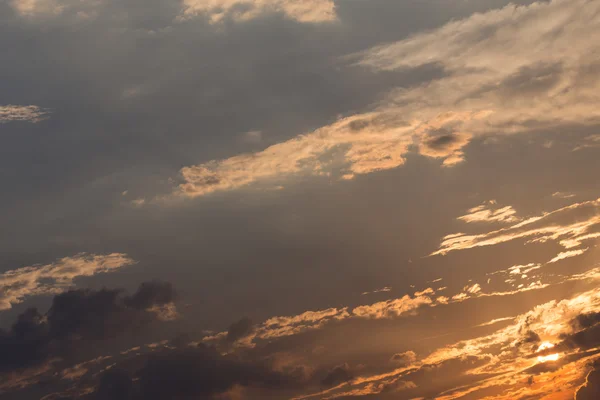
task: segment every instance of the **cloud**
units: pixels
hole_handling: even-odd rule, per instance
[[[505,318],[501,318],[493,319],[484,323],[477,325],[477,327],[482,327],[494,325],[494,324],[507,321],[511,321],[515,319],[515,317],[503,317]]]
[[[600,199],[596,200],[573,204],[536,217],[530,218],[508,227],[481,234],[471,235],[460,233],[448,235],[444,238],[438,250],[432,253],[432,255],[446,254],[452,251],[468,249],[476,247],[490,246],[518,239],[529,239],[529,243],[555,241],[568,249],[579,246],[585,241],[600,237],[600,233],[592,230],[600,228],[600,217],[595,213],[600,207]]]
[[[321,128],[311,133],[271,146],[260,152],[240,155],[222,160],[215,160],[201,164],[182,168],[180,172],[183,180],[175,192],[175,196],[194,197],[202,196],[213,192],[236,189],[258,182],[272,182],[283,177],[303,174],[314,175],[326,175],[337,169],[344,171],[347,177],[396,167],[404,163],[403,155],[407,150],[410,140],[405,134],[408,130],[408,126],[400,126],[371,114],[363,114],[342,119],[329,126]]]
[[[419,147],[420,154],[435,158],[443,158],[446,166],[455,164],[464,161],[462,149],[470,141],[471,135],[459,132],[444,132],[440,133],[436,132],[430,132],[422,137]]]
[[[492,209],[492,206],[497,203],[486,202],[485,204],[469,209],[466,215],[458,217],[457,219],[468,223],[481,222],[502,222],[507,223],[516,222],[520,220],[519,218],[515,216],[516,212],[512,206],[508,206],[500,208]]]
[[[575,197],[575,194],[570,193],[566,192],[556,192],[552,194],[552,196],[557,198],[566,199]]]
[[[244,318],[230,325],[225,338],[226,342],[231,344],[243,338],[248,336],[254,332],[255,327],[252,321],[248,318]]]
[[[98,0],[10,0],[9,4],[20,17],[39,20],[45,18],[57,17],[64,14],[71,14],[78,19],[84,21],[95,15],[95,9],[103,3]]]
[[[136,262],[123,253],[114,253],[106,255],[99,255],[82,253],[71,257],[65,257],[47,265],[35,265],[7,271],[0,275],[0,310],[10,309],[13,304],[21,303],[27,298],[33,296],[56,294],[65,290],[74,284],[75,279],[81,277],[87,277],[102,273],[114,272],[124,267],[132,265]]]
[[[415,69],[436,63],[444,68],[446,76],[419,86],[391,90],[385,99],[372,106],[370,111],[349,116],[298,137],[268,147],[262,151],[209,161],[181,168],[180,175],[183,182],[173,191],[175,196],[196,197],[219,191],[238,189],[253,184],[304,175],[328,175],[338,171],[341,178],[350,179],[357,175],[395,168],[404,164],[404,156],[414,145],[422,155],[442,159],[444,165],[453,165],[464,160],[463,148],[473,137],[492,134],[525,132],[561,124],[594,124],[600,121],[599,103],[600,83],[597,72],[600,65],[593,56],[600,48],[600,33],[594,18],[600,6],[596,2],[556,0],[548,3],[538,3],[528,6],[510,6],[449,23],[428,33],[417,34],[394,44],[381,46],[346,57],[357,65],[378,71]],[[204,11],[212,3],[202,2]]]
[[[33,105],[24,106],[16,105],[0,105],[0,124],[15,121],[19,121],[36,123],[46,118],[49,112],[37,106]]]
[[[406,351],[408,352],[401,353],[397,353],[392,356],[390,360],[393,364],[404,367],[408,367],[409,366],[415,362],[417,358],[415,352],[411,351]]]
[[[250,143],[259,143],[263,140],[263,136],[262,131],[259,131],[255,130],[253,131],[249,131],[244,133],[242,136],[243,141]]]
[[[333,0],[183,0],[184,17],[189,17],[197,15],[203,15],[207,17],[211,23],[218,23],[230,18],[235,21],[246,21],[257,17],[265,13],[280,13],[293,20],[304,23],[322,23],[331,22],[336,20],[335,6]]]
[[[321,382],[322,385],[329,387],[336,386],[343,383],[351,381],[353,379],[353,375],[348,364],[343,364],[332,369],[327,375]]]
[[[133,394],[133,384],[131,376],[124,370],[116,367],[108,370],[102,374],[96,391],[96,396],[98,400],[129,400]]]
[[[481,398],[495,394],[503,394],[505,398],[539,398],[561,389],[563,397],[572,396],[589,368],[585,364],[597,357],[597,352],[588,353],[577,349],[583,343],[581,339],[593,336],[594,340],[585,342],[586,347],[595,347],[600,337],[596,314],[600,308],[600,291],[595,289],[561,301],[553,301],[536,306],[530,311],[515,317],[498,319],[480,326],[489,326],[499,321],[514,320],[511,324],[490,334],[461,341],[436,349],[421,360],[412,362],[408,367],[402,365],[390,372],[373,375],[356,376],[350,386],[340,386],[332,390],[319,392],[302,398],[337,398],[346,396],[375,395],[383,399],[389,387],[398,381],[409,381],[414,384],[402,395],[408,398],[424,397],[448,400],[466,397]],[[535,374],[534,380],[528,378],[527,372]],[[581,326],[585,326],[586,335],[581,335]],[[571,343],[570,347],[558,343]],[[399,359],[404,358],[404,354],[398,354]],[[575,352],[566,353],[569,348]],[[560,381],[560,389],[556,387]]]
[[[586,380],[584,385],[578,389],[577,394],[576,392],[575,400],[594,400],[600,398],[600,370],[596,364],[594,369],[587,375]]]
[[[256,327],[255,337],[261,339],[266,340],[293,335],[310,330],[321,328],[326,324],[335,321],[344,320],[350,316],[346,308],[331,308],[326,310],[314,311],[308,311],[295,316],[277,317],[273,317]]]
[[[55,15],[62,13],[65,7],[64,3],[58,0],[13,0],[9,3],[16,12],[22,16],[33,16],[42,14]]]
[[[589,249],[587,248],[584,249],[572,250],[560,253],[549,261],[549,263],[554,263],[559,261],[565,259],[578,256],[583,254],[584,253]]]
[[[388,292],[392,290],[392,288],[390,287],[384,287],[384,288],[373,290],[375,291],[371,291],[363,292],[362,295],[365,295],[379,293]]]
[[[413,298],[408,295],[403,296],[405,297],[375,303],[370,305],[366,305],[357,307],[352,310],[352,315],[362,318],[380,319],[381,318],[390,318],[397,317],[415,312],[418,308],[424,305],[428,305],[432,303],[431,297],[425,296],[417,296]]]
[[[87,341],[110,339],[130,330],[147,324],[159,318],[152,309],[174,302],[176,296],[170,285],[155,282],[142,284],[136,293],[130,296],[123,295],[122,290],[72,290],[59,294],[54,297],[50,308],[46,314],[42,314],[35,308],[31,308],[20,314],[16,321],[8,331],[0,330],[0,349],[3,355],[0,361],[0,372],[5,373],[42,364],[56,357],[60,358],[67,357],[72,353],[72,349]]]
[[[298,387],[302,381],[297,377],[276,371],[259,362],[244,361],[234,356],[223,356],[214,348],[203,345],[173,350],[166,349],[146,357],[141,368],[128,372],[123,365],[119,370],[108,370],[102,377],[97,391],[99,400],[119,399],[126,400],[155,400],[193,398],[209,398],[226,393],[236,387],[250,387],[258,389],[284,390]]]

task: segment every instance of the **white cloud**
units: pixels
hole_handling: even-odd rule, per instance
[[[29,266],[7,271],[0,275],[0,310],[10,309],[13,304],[17,304],[32,296],[56,294],[61,292],[73,285],[75,279],[81,277],[87,277],[102,273],[113,272],[123,267],[134,264],[133,260],[123,253],[114,253],[106,255],[91,255],[82,253],[74,256],[62,258],[50,264]]]

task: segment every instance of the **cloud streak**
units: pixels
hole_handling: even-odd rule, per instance
[[[453,251],[469,249],[479,247],[496,245],[518,239],[528,239],[528,243],[555,241],[565,248],[570,249],[580,246],[583,242],[600,237],[600,233],[593,231],[600,228],[600,217],[597,212],[600,208],[600,199],[577,203],[522,221],[509,227],[480,234],[470,235],[459,233],[448,235],[444,238],[438,250],[430,255],[443,255]],[[582,250],[574,250],[567,255],[573,256],[583,254]],[[566,258],[564,253],[557,261],[562,258]]]
[[[24,105],[12,105],[0,105],[0,124],[5,123],[19,121],[36,123],[46,118],[48,114],[48,111],[43,109],[38,106],[32,105],[22,106]]]
[[[29,297],[35,296],[56,294],[66,290],[73,285],[75,278],[87,277],[102,273],[114,272],[124,267],[132,265],[136,263],[125,254],[119,253],[100,255],[82,253],[74,256],[62,258],[50,264],[29,266],[7,271],[0,275],[0,311],[10,309],[12,305],[20,303]]]
[[[512,206],[508,206],[494,209],[492,207],[496,202],[488,202],[488,203],[469,209],[466,215],[456,218],[467,223],[482,222],[499,222],[510,223],[519,221],[519,218],[515,216],[516,212]]]

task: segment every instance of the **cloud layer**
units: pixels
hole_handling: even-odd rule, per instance
[[[347,57],[358,66],[370,68],[376,71],[408,70],[436,64],[444,69],[446,76],[417,87],[392,89],[385,99],[372,107],[372,111],[353,115],[296,138],[273,145],[261,151],[203,163],[181,169],[182,184],[176,189],[175,194],[190,197],[202,196],[217,191],[237,189],[258,182],[269,182],[299,174],[326,175],[333,174],[343,178],[395,168],[403,164],[405,156],[414,145],[422,155],[443,160],[443,165],[454,165],[464,160],[464,148],[475,136],[517,133],[568,124],[594,125],[600,121],[598,109],[600,81],[597,73],[600,67],[594,55],[599,49],[598,3],[584,0],[571,1],[555,0],[548,3],[535,3],[529,6],[511,6],[470,17],[389,45],[381,46]]]

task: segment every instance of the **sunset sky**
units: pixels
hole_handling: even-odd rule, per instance
[[[455,399],[600,400],[600,0],[513,1],[503,0],[0,0],[0,383],[0,400],[40,400]]]

